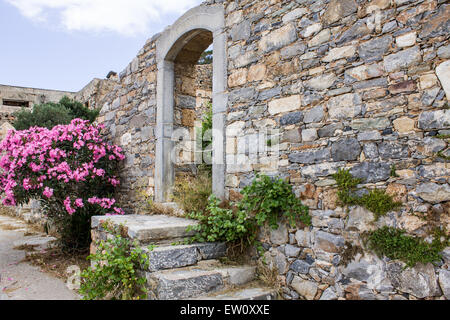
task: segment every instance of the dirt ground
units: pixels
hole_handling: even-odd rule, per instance
[[[26,261],[26,253],[30,251],[23,250],[30,246],[26,243],[32,243],[33,250],[45,253],[46,247],[45,234],[38,234],[23,222],[17,219],[0,215],[0,300],[75,300],[80,299],[79,295],[74,291],[68,288],[64,280],[53,275],[58,275],[57,271],[53,274],[42,271],[41,266],[35,266]],[[55,259],[55,269],[59,270],[61,267]]]

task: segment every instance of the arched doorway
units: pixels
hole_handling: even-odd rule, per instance
[[[157,114],[156,147],[155,188],[155,202],[165,202],[168,198],[175,179],[174,160],[172,154],[174,143],[173,139],[174,127],[175,91],[176,87],[175,78],[175,70],[182,64],[190,65],[197,62],[204,50],[208,48],[212,41],[213,49],[212,78],[212,100],[213,128],[212,147],[213,151],[212,160],[212,176],[213,194],[224,199],[225,171],[224,135],[225,117],[227,102],[227,57],[226,53],[227,37],[224,31],[224,9],[222,5],[209,6],[200,6],[190,10],[162,33],[156,44],[156,55],[158,71],[157,82]]]

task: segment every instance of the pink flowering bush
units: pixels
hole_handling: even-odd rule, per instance
[[[58,125],[50,129],[38,127],[32,127],[28,130],[16,131],[10,130],[0,145],[0,176],[1,190],[4,194],[3,204],[13,206],[27,203],[32,199],[39,199],[49,219],[54,222],[59,231],[62,244],[67,248],[85,248],[89,246],[90,240],[90,218],[94,215],[109,215],[124,214],[123,210],[117,206],[116,201],[113,196],[115,189],[120,183],[117,173],[119,164],[125,157],[120,147],[105,143],[100,135],[101,126],[90,125],[88,120],[74,119],[67,125]]]

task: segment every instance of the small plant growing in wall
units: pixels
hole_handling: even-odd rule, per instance
[[[364,207],[374,213],[376,221],[381,216],[386,215],[388,212],[399,208],[402,204],[393,200],[393,197],[387,194],[384,190],[376,189],[370,190],[365,194],[361,196],[356,193],[357,189],[357,185],[361,183],[361,179],[352,176],[349,170],[339,169],[337,173],[333,174],[333,178],[336,180],[338,187],[338,192],[337,194],[340,202],[344,205],[359,205]]]
[[[391,227],[385,226],[362,236],[368,249],[373,251],[380,257],[385,256],[391,259],[398,259],[406,263],[406,267],[413,267],[418,263],[438,263],[442,258],[441,254],[442,250],[450,244],[449,237],[441,229],[436,229],[433,235],[433,239],[431,243],[427,242],[423,239],[418,237],[414,237],[406,234],[404,230],[398,229]]]
[[[98,241],[96,252],[88,257],[94,265],[84,270],[81,275],[82,280],[80,290],[84,300],[134,300],[145,299],[147,292],[145,287],[146,279],[138,275],[139,268],[148,266],[148,257],[138,245],[139,244],[131,242],[128,238],[122,236],[123,232],[123,226],[114,226],[109,221],[102,223],[102,228],[111,236],[105,241]]]

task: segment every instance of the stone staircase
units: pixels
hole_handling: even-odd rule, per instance
[[[159,300],[269,300],[277,299],[277,291],[267,287],[256,279],[256,267],[249,265],[230,265],[221,263],[218,259],[226,255],[226,247],[224,243],[197,243],[186,245],[182,243],[193,235],[193,231],[188,232],[187,227],[197,224],[195,220],[158,215],[149,216],[139,215],[128,215],[124,216],[96,216],[92,218],[93,239],[106,237],[99,223],[108,219],[114,224],[124,226],[130,239],[135,240],[140,244],[149,257],[148,269],[140,271],[147,280],[149,291],[148,299]],[[149,249],[149,245],[154,245],[153,250]]]

